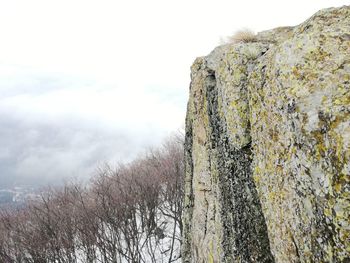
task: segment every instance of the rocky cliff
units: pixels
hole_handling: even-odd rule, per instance
[[[350,262],[350,56],[350,7],[323,9],[297,27],[279,28],[257,34],[256,41],[245,43],[236,43],[220,46],[207,56],[196,59],[192,67],[190,93],[186,122],[185,159],[186,163],[183,255],[184,262]]]

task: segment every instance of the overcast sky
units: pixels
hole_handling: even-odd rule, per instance
[[[0,0],[0,188],[16,184],[39,184],[56,183],[66,178],[91,176],[98,165],[106,161],[112,163],[130,160],[146,148],[159,145],[163,138],[183,126],[188,93],[190,66],[195,57],[205,55],[219,44],[220,37],[225,37],[242,28],[250,28],[256,32],[280,26],[297,25],[322,8],[349,4],[349,1],[326,0],[300,1],[248,1],[218,0],[214,1],[196,0],[113,0]]]

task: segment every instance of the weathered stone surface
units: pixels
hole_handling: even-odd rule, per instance
[[[350,56],[350,7],[321,10],[305,22],[295,27],[280,28],[259,33],[257,42],[230,44],[218,47],[208,56],[196,59],[192,67],[190,96],[186,121],[186,165],[183,254],[184,262],[350,262]]]

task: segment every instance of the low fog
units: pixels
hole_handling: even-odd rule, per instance
[[[61,183],[65,180],[76,179],[87,179],[93,175],[97,168],[107,162],[113,165],[119,162],[126,162],[131,160],[148,148],[160,144],[162,139],[181,128],[184,116],[185,99],[182,94],[171,88],[164,90],[138,90],[136,95],[132,89],[121,89],[116,86],[109,86],[98,82],[67,78],[51,75],[42,76],[34,74],[29,76],[17,71],[14,78],[6,78],[5,74],[0,74],[0,145],[0,188],[22,185],[35,186]]]

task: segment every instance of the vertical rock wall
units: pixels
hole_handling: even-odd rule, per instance
[[[186,166],[183,255],[184,262],[350,262],[350,94],[350,7],[323,9],[301,25],[293,28],[281,28],[257,34],[257,42],[230,44],[218,47],[209,56],[196,59],[192,67],[190,93],[186,123],[186,141],[185,150]]]

